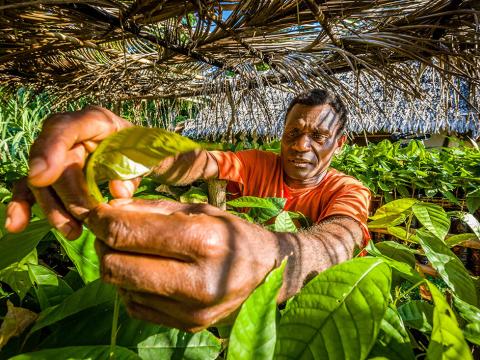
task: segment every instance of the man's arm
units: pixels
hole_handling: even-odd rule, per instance
[[[317,274],[334,265],[352,258],[355,248],[359,248],[363,242],[363,232],[358,222],[350,217],[341,215],[337,216],[333,215],[306,230],[295,233],[275,233],[279,240],[280,253],[289,255],[287,266],[284,278],[284,283],[279,295],[278,301],[282,302],[299,292],[302,287]]]
[[[197,180],[208,180],[218,177],[218,165],[214,158],[205,150],[198,150],[170,157],[164,160],[156,167],[152,171],[150,176],[162,183],[176,185],[187,185],[192,183]]]
[[[279,301],[283,301],[297,293],[309,277],[351,257],[356,243],[361,243],[362,235],[360,226],[347,216],[327,219],[308,231],[295,234],[271,232],[256,224],[252,224],[226,212],[205,204],[184,204],[166,201],[125,200],[96,207],[88,217],[87,224],[97,236],[102,276],[103,280],[119,287],[128,311],[134,317],[191,331],[197,331],[229,319],[271,270],[280,264],[287,255],[289,259]]]

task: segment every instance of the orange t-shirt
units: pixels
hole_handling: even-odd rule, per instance
[[[208,152],[217,160],[220,179],[229,181],[228,190],[235,195],[243,196],[272,197],[287,198],[285,210],[301,212],[316,223],[332,215],[345,215],[354,219],[361,225],[364,235],[364,243],[366,244],[370,238],[367,226],[368,212],[370,200],[370,191],[361,182],[334,169],[329,169],[319,184],[313,187],[301,189],[291,189],[284,181],[282,164],[279,156],[271,152],[256,150],[246,150],[235,153],[231,152],[213,151]]]

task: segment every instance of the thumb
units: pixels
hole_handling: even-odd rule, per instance
[[[138,177],[130,180],[110,180],[109,184],[109,188],[110,192],[114,198],[131,198],[138,187],[141,181],[142,177]]]

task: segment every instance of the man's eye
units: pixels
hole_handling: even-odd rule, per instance
[[[316,141],[325,141],[328,137],[324,134],[320,133],[316,133],[312,135],[312,138]]]
[[[288,133],[290,137],[293,137],[298,135],[299,133],[298,129],[293,129],[288,132]]]

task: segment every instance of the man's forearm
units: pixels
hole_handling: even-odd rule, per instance
[[[295,234],[289,233],[278,233],[280,252],[281,257],[288,256],[287,266],[284,277],[284,283],[278,298],[279,302],[283,302],[294,295],[299,292],[303,285],[310,280],[316,275],[334,265],[352,258],[355,248],[361,245],[363,238],[363,234],[359,224],[354,220],[345,216],[329,218],[317,225],[307,230]]]
[[[218,177],[218,167],[215,160],[213,158],[206,150],[198,150],[167,158],[152,170],[151,176],[162,183],[176,185],[186,185],[198,180],[206,180]]]

